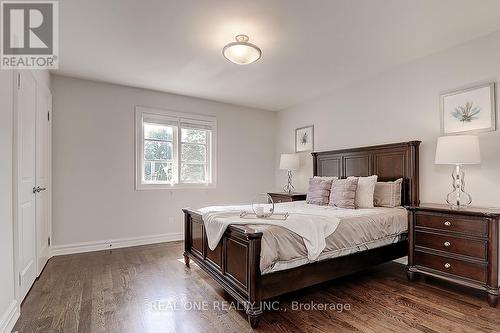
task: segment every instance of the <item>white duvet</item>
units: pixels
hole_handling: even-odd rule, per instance
[[[230,206],[215,206],[198,209],[202,216],[206,231],[209,248],[213,251],[219,242],[228,226],[232,224],[250,224],[255,225],[260,224],[280,226],[289,230],[297,234],[303,238],[308,254],[309,260],[316,260],[325,248],[326,244],[325,239],[335,231],[339,224],[339,219],[336,214],[337,210],[320,206],[305,204],[305,202],[293,202],[289,203],[275,204],[275,213],[289,213],[289,217],[285,220],[259,219],[244,219],[239,216],[242,211],[252,212],[252,205]]]

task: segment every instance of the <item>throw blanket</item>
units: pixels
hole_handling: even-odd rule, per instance
[[[303,240],[308,253],[308,259],[312,261],[316,260],[325,248],[326,244],[325,239],[333,233],[337,228],[340,222],[339,218],[335,216],[331,209],[325,209],[318,212],[317,207],[308,208],[308,205],[298,204],[275,204],[275,213],[283,213],[288,212],[289,216],[287,220],[257,219],[248,220],[238,217],[242,211],[252,212],[252,206],[248,205],[238,206],[213,206],[200,209],[205,227],[208,241],[209,249],[214,250],[219,242],[228,226],[232,224],[237,224],[241,225],[250,224],[254,225],[258,224],[262,224],[278,226],[285,228],[299,235]]]

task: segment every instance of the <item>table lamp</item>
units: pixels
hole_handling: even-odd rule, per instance
[[[284,192],[289,193],[293,193],[295,189],[294,188],[292,184],[292,171],[298,170],[300,165],[299,156],[296,154],[281,154],[280,161],[280,169],[285,170],[287,170],[288,174],[288,181],[287,185],[283,188]]]
[[[455,165],[455,169],[452,173],[453,183],[453,191],[447,195],[447,203],[455,208],[466,207],[472,202],[472,196],[465,191],[465,185],[464,178],[465,174],[462,168],[462,165],[474,164],[480,164],[480,150],[478,137],[471,135],[457,135],[455,136],[446,136],[438,138],[435,158],[435,164],[442,164]]]

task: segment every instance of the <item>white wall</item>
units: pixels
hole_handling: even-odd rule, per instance
[[[351,86],[333,91],[329,94],[295,107],[279,112],[277,122],[276,157],[282,152],[292,152],[294,148],[294,128],[314,124],[315,128],[315,150],[319,151],[412,140],[421,140],[420,158],[421,202],[444,202],[446,195],[451,189],[451,167],[434,165],[435,144],[440,131],[439,96],[444,91],[484,81],[499,81],[500,73],[500,32],[445,51],[426,57]],[[489,206],[500,206],[500,131],[480,134],[482,165],[466,167],[466,188],[472,196],[474,205]],[[302,167],[295,177],[296,187],[300,190],[306,190],[307,179],[312,175],[312,159],[309,153],[302,155]],[[285,184],[285,172],[276,169],[276,187]],[[276,166],[280,165],[275,157]]]
[[[171,234],[179,236],[183,229],[182,207],[198,208],[205,205],[250,202],[257,193],[267,191],[274,186],[275,130],[275,113],[171,94],[58,76],[52,76],[53,105],[53,244],[57,246],[86,242],[92,242],[143,236]],[[179,111],[216,115],[218,124],[218,142],[217,189],[197,190],[151,190],[135,191],[134,186],[134,105],[154,107]]]

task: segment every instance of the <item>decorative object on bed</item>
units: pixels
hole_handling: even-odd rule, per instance
[[[333,178],[324,179],[323,177],[313,177],[309,179],[309,185],[306,200],[307,203],[311,204],[324,205],[328,205],[329,202],[330,192],[332,185]]]
[[[486,292],[489,305],[493,307],[497,306],[500,293],[498,276],[499,264],[499,232],[500,208],[472,208],[452,209],[448,206],[443,204],[424,204],[424,205],[408,207],[410,212],[409,231],[409,241],[410,245],[407,270],[408,280],[413,280],[415,274],[423,274],[470,287]]]
[[[356,208],[374,208],[374,197],[375,185],[377,181],[378,176],[376,175],[365,177],[358,177],[358,182],[356,190],[355,199],[355,204]],[[352,176],[347,179],[356,178]]]
[[[332,181],[332,186],[330,192],[329,205],[341,208],[351,209],[355,209],[355,203],[356,191],[358,184],[358,178],[356,177],[345,179],[336,179]]]
[[[313,151],[314,149],[314,126],[313,125],[294,129],[295,130],[295,152],[302,152]]]
[[[465,190],[465,185],[464,178],[465,174],[461,167],[464,164],[480,164],[480,154],[479,141],[477,136],[469,135],[458,135],[456,136],[447,136],[438,138],[435,159],[435,164],[447,164],[455,166],[453,173],[452,171],[453,185],[452,183],[453,190],[447,196],[446,202],[454,207],[461,207],[469,205],[472,201],[472,197]]]
[[[252,208],[257,218],[267,218],[274,214],[274,203],[272,197],[266,193],[262,193],[257,195],[254,199],[252,203]]]
[[[215,248],[209,244],[202,216],[198,211],[183,209],[185,220],[184,260],[188,268],[191,259],[195,261],[201,269],[208,273],[233,298],[242,304],[246,304],[246,312],[251,326],[256,327],[263,312],[262,301],[281,295],[363,270],[369,267],[406,256],[408,252],[408,243],[405,237],[391,244],[335,258],[313,262],[297,267],[262,275],[260,268],[261,258],[261,248],[263,233],[249,226],[232,224],[227,227],[220,241]],[[419,158],[418,153],[419,141],[400,143],[313,153],[313,164],[314,176],[340,177],[377,175],[381,181],[392,181],[403,177],[402,205],[419,205]],[[293,221],[292,214],[287,222]]]
[[[468,132],[481,132],[494,131],[496,128],[496,91],[494,82],[493,82],[451,92],[441,95],[441,128],[443,134],[452,134]]]
[[[273,213],[271,216],[267,217],[263,217],[267,219],[280,220],[285,220],[289,217],[289,213],[285,212],[286,213]],[[258,216],[254,213],[250,213],[246,211],[244,211],[239,214],[240,218],[245,219],[256,219],[263,218]]]
[[[379,182],[375,183],[374,198],[374,206],[381,207],[396,207],[401,206],[402,202],[401,194],[402,190],[402,185],[403,179],[401,178],[395,181]]]
[[[280,161],[280,169],[285,170],[287,170],[288,177],[288,181],[286,186],[283,188],[284,192],[289,193],[293,193],[295,189],[293,185],[292,184],[292,171],[298,170],[300,165],[299,155],[295,154],[281,154]]]

